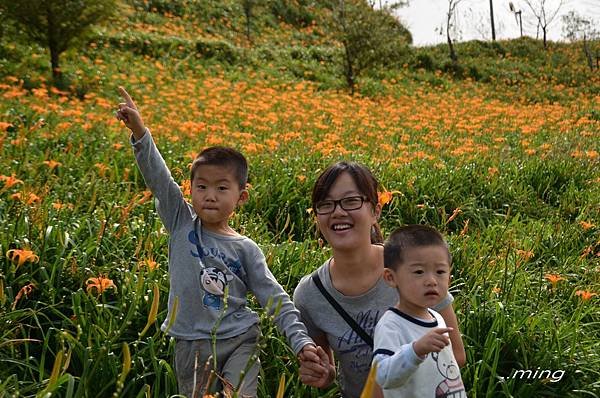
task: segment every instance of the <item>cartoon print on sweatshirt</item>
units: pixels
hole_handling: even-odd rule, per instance
[[[227,275],[222,271],[215,267],[202,268],[200,277],[201,281],[201,285],[205,292],[204,291],[203,303],[205,307],[218,310],[221,306],[221,298],[224,294],[227,283],[233,279],[233,275]]]
[[[230,271],[239,277],[241,276],[241,263],[239,259],[232,259],[228,257],[217,248],[206,248],[202,246],[195,229],[188,234],[188,240],[196,247],[196,252],[191,249],[191,256],[199,258],[199,264],[203,267],[200,276],[200,284],[203,290],[203,305],[207,308],[216,310],[220,310],[223,296],[227,285],[233,278],[233,276],[222,270],[216,267],[206,267],[203,262],[204,259],[211,258],[220,262]]]
[[[460,376],[460,371],[458,365],[449,357],[440,357],[439,353],[433,352],[431,355],[437,366],[439,373],[446,379],[437,385],[435,393],[435,398],[459,398],[466,397],[465,389]]]

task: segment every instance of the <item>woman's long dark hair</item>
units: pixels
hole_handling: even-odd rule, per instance
[[[364,195],[374,208],[378,203],[378,182],[369,169],[365,166],[356,162],[349,162],[341,161],[330,166],[321,173],[316,182],[313,188],[312,195],[312,207],[315,208],[316,204],[326,198],[333,184],[342,173],[347,172],[353,179],[360,193]],[[371,231],[371,243],[382,243],[383,239],[379,225],[376,222]]]

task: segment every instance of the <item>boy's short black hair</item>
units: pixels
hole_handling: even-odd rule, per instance
[[[441,233],[432,227],[424,225],[415,224],[401,227],[392,232],[384,244],[384,267],[395,270],[403,261],[403,255],[406,250],[414,247],[433,246],[442,246],[447,250],[448,254],[449,263],[452,264],[452,257],[449,251],[448,246]]]
[[[226,167],[231,169],[238,183],[240,190],[246,189],[246,185],[248,180],[248,164],[246,158],[238,151],[230,147],[218,146],[212,146],[201,151],[197,156],[193,162],[191,168],[190,180],[193,182],[195,174],[199,166],[206,165],[210,165]]]

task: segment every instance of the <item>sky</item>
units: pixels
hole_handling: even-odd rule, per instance
[[[448,8],[448,0],[409,0],[409,6],[398,9],[395,13],[413,35],[413,45],[420,46],[446,42],[445,31],[440,35],[440,27],[445,26],[446,16]],[[462,0],[457,7],[457,20],[460,33],[456,38],[460,40],[491,40],[491,32],[489,0]],[[548,39],[553,40],[564,40],[564,35],[561,16],[572,10],[584,16],[591,16],[600,25],[600,0],[564,0],[557,16],[548,27]],[[518,38],[520,34],[519,27],[514,15],[509,8],[509,0],[493,0],[495,21],[496,39]],[[536,30],[537,22],[531,10],[523,0],[512,0],[517,10],[522,10],[523,30],[524,35],[536,37]],[[547,10],[553,12],[561,0],[546,0]],[[540,0],[531,0],[532,4],[539,3]]]

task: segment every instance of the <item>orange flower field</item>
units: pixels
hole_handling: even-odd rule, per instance
[[[290,295],[300,280],[332,255],[317,230],[309,196],[317,175],[328,165],[342,159],[364,162],[379,179],[380,224],[384,235],[403,224],[421,223],[435,226],[447,237],[452,255],[451,292],[468,359],[461,373],[470,397],[600,396],[600,74],[586,65],[580,44],[553,43],[547,51],[533,38],[493,43],[457,43],[460,65],[448,66],[445,46],[408,50],[405,62],[360,74],[355,95],[350,95],[340,71],[341,48],[317,20],[297,29],[282,21],[253,25],[255,38],[248,41],[243,18],[203,16],[210,22],[196,24],[193,16],[177,16],[178,6],[197,7],[195,2],[153,2],[132,0],[112,25],[97,29],[81,48],[61,54],[62,83],[53,85],[46,50],[20,41],[0,43],[0,132],[0,396],[166,397],[178,394],[173,362],[175,341],[159,329],[167,317],[168,278],[168,236],[158,217],[154,200],[135,164],[127,130],[115,116],[120,99],[116,87],[123,86],[132,95],[184,195],[190,196],[189,168],[197,152],[210,145],[230,145],[244,152],[250,163],[249,200],[231,216],[231,227],[255,240],[264,251],[269,268]],[[259,397],[335,397],[339,387],[319,390],[305,386],[299,381],[297,360],[269,316],[252,297],[248,302],[259,314],[261,327]],[[518,379],[515,372],[529,370],[565,371],[561,379]],[[197,47],[206,42],[226,52],[208,56]],[[228,2],[219,5],[225,14],[240,11]]]

